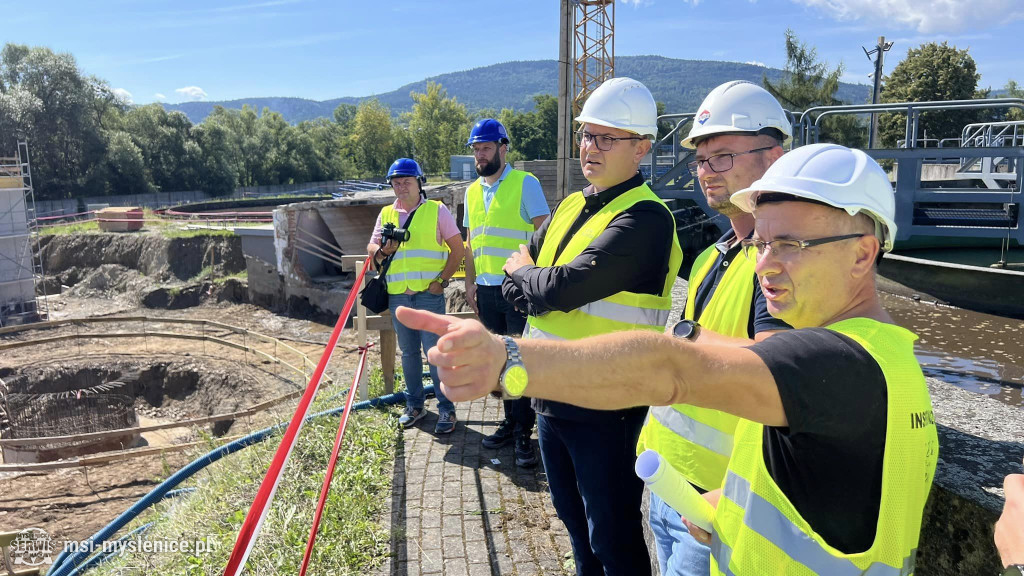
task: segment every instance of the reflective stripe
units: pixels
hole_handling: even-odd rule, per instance
[[[529,241],[533,232],[524,231],[513,229],[490,226],[482,226],[476,228],[471,231],[471,237],[477,237],[482,235],[526,241]]]
[[[715,560],[719,572],[727,576],[735,576],[729,566],[732,555],[732,548],[721,541],[718,531],[716,530],[711,533],[711,555]]]
[[[623,323],[664,327],[667,322],[670,310],[662,309],[641,308],[612,302],[605,300],[599,300],[584,305],[577,309],[585,314]]]
[[[526,336],[531,339],[563,340],[566,339],[550,333],[542,330],[531,325],[527,325]]]
[[[872,563],[867,569],[861,569],[848,559],[836,557],[823,548],[812,538],[793,523],[779,510],[765,499],[752,491],[748,481],[730,470],[723,491],[723,496],[731,500],[744,509],[743,521],[746,526],[766,539],[795,561],[805,566],[817,574],[834,576],[908,576],[913,572],[916,549],[905,559],[899,568],[878,562]],[[712,549],[721,570],[722,565],[721,558],[725,557],[726,563],[731,552],[720,542],[717,550]]]
[[[480,248],[474,248],[473,252],[474,258],[478,258],[482,256],[492,256],[502,258],[507,258],[516,252],[518,250],[501,248],[489,246],[485,246]]]
[[[432,280],[438,277],[438,273],[428,272],[412,272],[397,273],[393,274],[389,272],[386,277],[388,283],[398,282],[410,280]]]
[[[427,258],[447,261],[448,253],[444,251],[437,251],[421,249],[411,249],[407,250],[401,250],[395,253],[394,260],[400,260],[404,258]]]
[[[711,451],[726,457],[731,455],[733,444],[733,435],[724,433],[685,414],[669,406],[651,407],[651,415],[656,421],[676,434],[685,438]]]

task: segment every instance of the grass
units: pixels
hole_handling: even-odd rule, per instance
[[[179,238],[189,238],[203,236],[230,236],[235,235],[230,228],[218,229],[203,228],[199,229],[190,229],[183,227],[189,223],[194,224],[202,222],[190,222],[170,220],[164,220],[157,216],[152,209],[144,208],[144,215],[145,223],[142,231],[155,231],[170,239]],[[96,220],[85,220],[66,224],[41,228],[39,233],[46,236],[55,235],[102,233]],[[262,225],[263,223],[241,222],[236,226],[251,226]],[[230,227],[236,227],[234,223]]]
[[[39,233],[44,236],[73,234],[92,233],[99,232],[99,228],[97,222],[93,220],[86,221],[74,222],[69,224],[40,228]]]
[[[148,541],[205,541],[209,550],[204,553],[125,553],[89,572],[98,576],[149,576],[153,574],[221,575],[243,520],[281,437],[279,433],[266,441],[231,455],[194,476],[187,484],[196,488],[196,492],[161,503],[123,530],[121,534],[150,521],[156,524],[142,537]],[[366,410],[352,414],[310,564],[309,574],[364,574],[390,556],[390,519],[387,514],[391,493],[393,461],[401,435],[393,410]],[[338,418],[320,418],[305,424],[279,485],[274,502],[247,563],[246,575],[297,574],[311,526],[312,517],[338,424]],[[340,380],[332,389],[321,390],[313,412],[340,405],[344,399],[336,397],[336,391],[351,384]],[[384,385],[379,368],[370,375],[370,395],[379,394]]]

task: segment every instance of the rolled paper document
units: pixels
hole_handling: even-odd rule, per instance
[[[650,490],[688,521],[711,533],[715,510],[702,495],[657,452],[653,450],[646,450],[636,459],[635,472],[646,484]]]

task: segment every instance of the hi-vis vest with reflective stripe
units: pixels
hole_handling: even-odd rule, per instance
[[[426,200],[418,207],[410,229],[410,240],[401,244],[393,259],[386,275],[388,294],[402,294],[409,290],[416,292],[423,292],[445,267],[449,253],[447,245],[437,243],[439,203],[432,200]],[[392,223],[399,227],[399,215],[393,206],[385,206],[381,212],[381,224]]]
[[[522,193],[523,182],[528,173],[512,169],[501,182],[491,201],[489,208],[485,210],[483,197],[482,178],[478,178],[467,190],[467,207],[469,218],[474,267],[477,274],[487,274],[504,275],[502,268],[509,256],[518,251],[521,244],[528,244],[534,231],[533,223],[524,221],[521,215]]]
[[[677,272],[682,262],[682,252],[676,236],[673,232],[669,264],[662,292],[658,295],[634,293],[623,291],[568,312],[551,311],[539,317],[528,316],[527,336],[532,338],[577,339],[604,333],[640,329],[662,332],[666,324],[671,305],[671,290]],[[655,201],[664,206],[663,202],[644,184],[622,194],[604,206],[588,219],[572,237],[556,261],[554,254],[568,231],[584,208],[585,200],[582,192],[576,192],[562,201],[551,218],[536,264],[540,266],[557,266],[566,264],[578,256],[596,238],[603,232],[614,217],[641,201]]]
[[[637,455],[648,449],[658,451],[671,465],[692,483],[707,491],[721,487],[732,450],[734,431],[739,417],[721,411],[682,404],[652,407],[638,441]],[[753,294],[754,263],[740,254],[734,257],[699,318],[695,318],[695,301],[698,288],[713,268],[718,249],[714,244],[699,255],[693,266],[688,283],[690,294],[685,307],[684,316],[719,334],[740,338],[749,338],[748,327]]]
[[[938,439],[926,383],[913,351],[914,334],[900,327],[864,318],[853,318],[825,327],[850,337],[864,348],[880,365],[887,387],[887,415],[879,513],[874,540],[870,548],[862,553],[845,554],[828,545],[803,519],[772,479],[765,466],[762,450],[763,426],[741,419],[736,431],[736,440],[722,495],[717,507],[712,538],[711,573],[741,576],[766,574],[848,576],[908,576],[913,573],[923,510],[932,482],[938,454]],[[842,515],[843,502],[835,502],[835,514]]]

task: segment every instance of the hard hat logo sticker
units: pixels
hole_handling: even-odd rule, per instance
[[[709,110],[705,109],[697,116],[697,122],[702,125],[710,119],[711,113]]]

